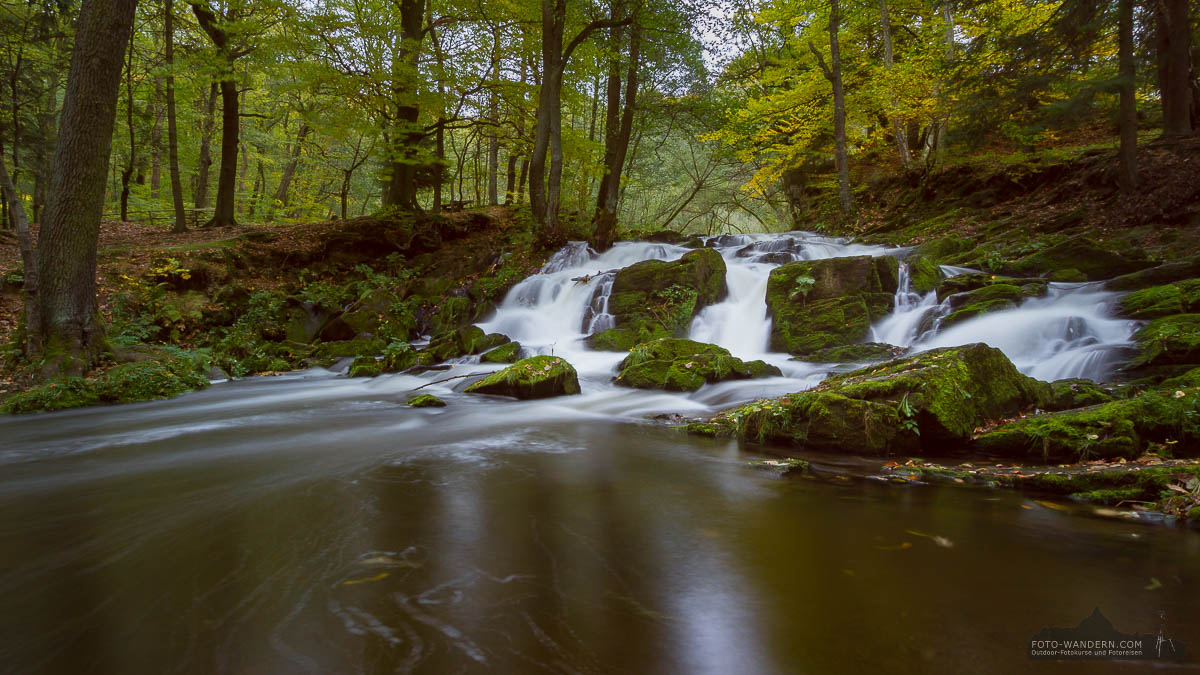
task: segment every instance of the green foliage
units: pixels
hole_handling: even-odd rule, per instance
[[[143,361],[118,365],[87,379],[77,377],[59,378],[17,394],[7,399],[1,409],[9,413],[25,413],[57,410],[106,403],[125,403],[172,397],[188,391],[208,387],[207,360],[203,355],[175,350],[168,350],[154,354],[152,358]]]

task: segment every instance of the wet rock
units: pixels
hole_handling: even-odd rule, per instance
[[[349,327],[355,336],[374,336],[406,340],[410,339],[416,334],[417,322],[411,310],[400,309],[399,298],[396,294],[385,289],[374,289],[369,291],[361,298],[350,306],[337,320]],[[386,322],[387,335],[382,331]]]
[[[980,344],[940,349],[833,376],[814,389],[770,401],[762,401],[726,411],[708,422],[715,430],[751,440],[782,443],[829,452],[884,454],[920,451],[934,456],[966,447],[975,429],[988,421],[1013,416],[1048,399],[1050,386],[1021,374],[999,350]]]
[[[914,292],[923,295],[935,289],[941,280],[941,269],[931,257],[920,255],[910,255],[905,261],[909,268],[910,289]]]
[[[428,394],[422,394],[412,397],[407,401],[407,405],[415,408],[444,407],[447,405],[443,400],[435,396]]]
[[[316,345],[313,351],[313,358],[320,360],[327,360],[344,357],[373,356],[381,353],[386,345],[381,339],[365,337],[351,340],[323,343]]]
[[[771,272],[768,282],[766,301],[772,320],[771,345],[773,349],[799,355],[809,354],[825,348],[855,344],[867,337],[871,321],[885,316],[891,311],[898,282],[898,262],[890,257],[857,256],[791,263],[779,267]]]
[[[794,360],[799,360],[816,363],[853,363],[884,360],[891,359],[903,353],[905,348],[883,343],[868,342],[859,344],[826,348],[812,353],[803,357],[794,357]]]
[[[1040,297],[1045,295],[1048,289],[1047,280],[1038,278],[1019,278],[981,273],[960,274],[942,280],[937,284],[938,300],[942,301],[958,294],[972,292],[996,285],[1019,287],[1022,292],[1022,297]]]
[[[1043,404],[1044,409],[1051,411],[1059,411],[1083,407],[1108,402],[1114,400],[1114,395],[1090,380],[1076,378],[1060,380],[1051,383],[1051,395]]]
[[[1188,279],[1200,278],[1200,255],[1195,255],[1183,261],[1163,264],[1143,270],[1119,276],[1109,280],[1105,285],[1108,290],[1123,291],[1136,290]]]
[[[994,283],[970,291],[949,296],[946,301],[952,312],[941,321],[941,328],[947,328],[968,319],[988,313],[1016,308],[1020,302],[1031,295],[1043,294],[1046,289],[1045,285],[1030,284],[1022,287],[1006,283]]]
[[[509,338],[501,334],[485,334],[483,330],[473,324],[443,333],[433,338],[425,351],[436,361],[444,361],[461,356],[477,354],[510,342]]]
[[[523,348],[519,342],[508,342],[484,353],[481,357],[481,362],[490,363],[515,363],[520,357]]]
[[[1147,288],[1133,292],[1122,298],[1118,306],[1118,314],[1126,318],[1144,320],[1155,319],[1177,314],[1192,313],[1200,313],[1200,279],[1190,279],[1184,281]]]
[[[695,391],[705,384],[728,380],[780,376],[779,369],[762,361],[745,362],[733,356],[725,349],[718,346],[684,339],[665,338],[635,346],[618,366],[619,372],[615,380],[617,385],[645,389],[659,389],[671,391]]]
[[[1136,367],[1153,367],[1200,363],[1200,313],[1175,315],[1152,320],[1135,333],[1134,339],[1138,347],[1138,354],[1131,364]]]
[[[472,384],[464,390],[468,393],[476,393],[509,396],[524,400],[544,398],[565,395],[580,394],[580,389],[576,371],[568,362],[558,357],[541,355],[521,360]]]
[[[979,435],[972,444],[976,450],[993,455],[1053,462],[1115,457],[1135,458],[1149,442],[1171,443],[1172,453],[1178,456],[1194,456],[1200,453],[1200,427],[1193,419],[1200,408],[1200,387],[1168,388],[1144,391],[1128,400],[1119,400],[1067,411],[1047,413],[1006,422]]]
[[[1085,280],[1099,280],[1136,272],[1155,266],[1155,263],[1133,254],[1115,252],[1097,245],[1088,236],[1078,236],[1041,251],[1033,253],[1005,266],[1005,271],[1031,275],[1050,274],[1065,270],[1078,270]]]
[[[614,318],[614,329],[626,332],[615,334],[609,339],[602,338],[592,342],[600,349],[622,346],[627,349],[638,343],[664,337],[681,337],[686,334],[693,318],[702,308],[720,301],[726,293],[725,279],[726,267],[720,253],[710,249],[699,249],[685,254],[679,261],[667,262],[655,260],[643,261],[619,270],[614,281],[608,309]]]

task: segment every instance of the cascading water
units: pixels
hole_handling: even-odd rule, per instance
[[[949,302],[939,302],[934,292],[920,294],[912,292],[908,268],[903,262],[892,314],[873,325],[870,340],[919,351],[980,341],[999,348],[1026,374],[1048,380],[1070,377],[1101,379],[1110,374],[1122,348],[1128,347],[1135,322],[1112,318],[1108,309],[1117,294],[1086,284],[1051,284],[1046,297],[1028,299],[1016,308],[983,315],[942,330],[939,323],[951,312]],[[608,304],[617,270],[645,259],[675,260],[691,250],[685,247],[657,243],[623,242],[601,255],[577,241],[558,251],[540,272],[514,286],[491,319],[479,325],[487,331],[504,333],[533,352],[560,354],[576,365],[588,389],[612,389],[606,384],[622,354],[588,350],[585,338],[615,325]],[[749,397],[782,394],[816,385],[832,366],[792,361],[788,355],[768,352],[771,323],[764,304],[769,271],[786,262],[861,255],[901,255],[906,249],[848,243],[844,240],[800,232],[782,234],[722,235],[703,239],[706,246],[721,252],[727,266],[727,298],[702,310],[692,322],[689,338],[726,347],[739,358],[768,360],[781,368],[787,376],[769,381],[722,383],[693,394],[689,401],[707,406],[731,403]],[[978,271],[962,267],[942,266],[944,278]]]

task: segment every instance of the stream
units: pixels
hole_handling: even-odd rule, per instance
[[[767,351],[766,274],[783,261],[852,255],[901,255],[903,250],[856,245],[804,233],[715,237],[728,266],[728,298],[697,315],[690,336],[780,366],[785,377],[724,383],[681,394],[622,389],[610,383],[621,354],[589,351],[581,339],[612,324],[605,310],[614,270],[642,259],[676,259],[689,250],[664,244],[623,243],[599,257],[574,244],[514,288],[483,329],[508,335],[532,351],[561,355],[578,368],[583,395],[523,402],[460,393],[469,377],[422,388],[448,401],[445,409],[411,409],[404,404],[416,386],[493,368],[465,356],[448,371],[348,380],[336,367],[219,383],[173,400],[0,419],[0,671],[22,673],[271,673],[428,672],[583,673],[1014,672],[1028,670],[1027,641],[1046,626],[1074,626],[1098,607],[1124,633],[1155,633],[1165,612],[1168,633],[1200,649],[1200,534],[1093,516],[1089,510],[1047,506],[1015,492],[926,486],[784,480],[746,464],[763,456],[732,441],[687,437],[645,416],[663,411],[697,416],[748,400],[810,388],[840,364],[804,364]],[[1128,344],[1135,323],[1111,318],[1112,294],[1093,285],[1053,284],[1048,295],[938,331],[939,302],[901,287],[893,314],[872,327],[875,339],[918,350],[982,340],[1003,350],[1022,371],[1043,379],[1107,376]],[[1096,672],[1096,662],[1061,663],[1056,670]],[[849,456],[826,459],[852,468],[868,463]]]

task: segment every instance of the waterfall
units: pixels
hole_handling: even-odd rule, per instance
[[[920,294],[912,291],[909,267],[902,262],[892,313],[871,326],[870,340],[904,347],[914,352],[981,341],[1002,350],[1022,372],[1046,380],[1074,377],[1102,379],[1109,375],[1123,349],[1128,348],[1136,322],[1112,318],[1111,306],[1118,293],[1104,291],[1094,284],[1050,284],[1046,297],[1027,299],[1015,308],[982,315],[941,330],[940,322],[951,310],[948,302],[938,302],[935,292]],[[581,374],[602,380],[610,375],[621,354],[590,351],[584,337],[615,327],[608,305],[618,269],[643,260],[676,260],[692,249],[677,245],[623,241],[601,255],[582,242],[572,242],[555,254],[540,272],[520,282],[510,291],[489,320],[480,324],[486,331],[504,333],[535,353],[558,353],[575,363]],[[788,376],[780,385],[796,390],[815,385],[827,372],[828,366],[791,361],[788,354],[768,354],[771,323],[764,303],[770,270],[786,262],[861,255],[902,255],[907,249],[849,243],[845,240],[802,232],[780,234],[725,235],[703,238],[704,246],[719,251],[727,265],[727,297],[699,312],[690,326],[689,338],[722,346],[741,358],[763,358],[781,367]],[[978,272],[965,267],[941,266],[942,277]],[[753,385],[726,383],[723,396],[736,387]]]

